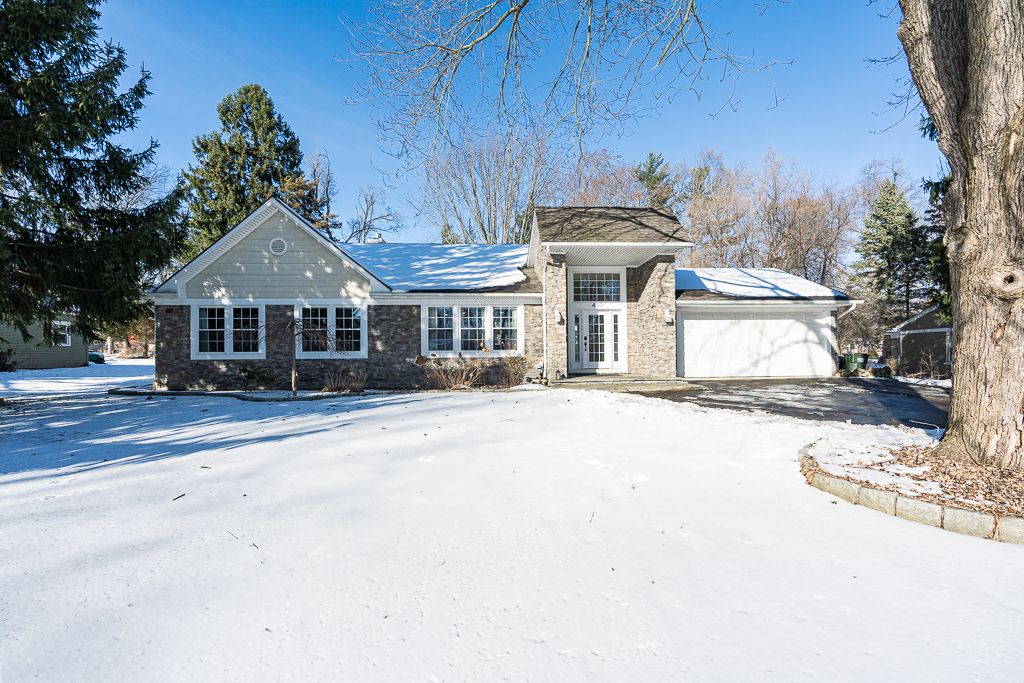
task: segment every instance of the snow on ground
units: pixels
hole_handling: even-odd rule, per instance
[[[844,503],[804,484],[796,460],[798,448],[821,437],[870,443],[916,437],[902,429],[792,420],[595,391],[549,390],[501,393],[379,395],[300,403],[250,403],[203,397],[141,399],[99,395],[17,405],[0,412],[0,666],[4,680],[116,681],[125,680],[579,681],[778,680],[1018,680],[1024,664],[1018,636],[1024,631],[1024,549],[947,532]]]
[[[90,364],[86,366],[40,370],[18,370],[8,373],[0,373],[0,397],[19,398],[88,393],[117,387],[147,385],[151,387],[153,380],[153,359],[123,359],[109,356],[104,364]]]
[[[893,461],[892,452],[895,448],[910,446],[933,446],[941,436],[942,430],[913,430],[885,439],[879,439],[869,430],[862,430],[858,433],[822,437],[809,449],[809,453],[825,473],[854,479],[882,486],[895,486],[900,493],[914,496],[924,493],[940,495],[943,491],[940,483],[912,478],[906,475],[912,472],[923,473],[928,467],[912,469]],[[880,464],[882,469],[868,468]]]
[[[893,378],[902,383],[939,387],[947,389],[951,389],[952,383],[951,379],[912,378],[901,376],[897,376]]]

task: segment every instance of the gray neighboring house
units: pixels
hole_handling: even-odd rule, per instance
[[[937,306],[933,306],[887,331],[883,350],[885,357],[895,359],[899,375],[927,375],[935,377],[947,377],[951,375],[952,367],[952,352],[953,332],[950,324],[942,320]]]
[[[554,381],[571,375],[609,373],[648,378],[693,377],[697,371],[719,376],[817,376],[833,374],[834,314],[852,303],[842,294],[780,271],[721,269],[717,272],[677,268],[693,244],[672,212],[647,208],[603,207],[537,207],[529,245],[335,244],[280,201],[271,199],[152,292],[156,313],[155,387],[167,389],[238,389],[244,368],[260,367],[275,378],[275,386],[286,386],[294,348],[302,387],[319,389],[327,372],[348,368],[366,371],[370,388],[413,388],[427,385],[416,357],[479,358],[488,368],[488,379],[496,378],[505,356],[523,356],[534,373]],[[732,363],[732,353],[751,355],[750,362]],[[714,350],[728,345],[731,352],[722,356]],[[697,289],[708,296],[690,296]]]
[[[43,342],[43,325],[31,325],[28,330],[32,338],[26,342],[17,328],[4,324],[0,324],[0,351],[12,350],[14,363],[18,369],[44,369],[83,366],[88,364],[88,344],[86,338],[73,334],[71,321],[61,321],[55,324],[55,343],[51,345]]]

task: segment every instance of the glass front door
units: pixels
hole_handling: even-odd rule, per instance
[[[570,370],[611,370],[619,368],[621,355],[620,346],[623,336],[620,326],[622,317],[619,311],[584,310],[573,312],[571,319],[570,342]]]

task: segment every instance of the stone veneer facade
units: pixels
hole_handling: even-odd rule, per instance
[[[670,379],[676,375],[675,286],[675,258],[667,255],[653,258],[640,266],[626,269],[626,313],[628,341],[628,374]],[[544,300],[547,317],[546,321],[547,347],[545,366],[549,380],[568,374],[568,272],[563,254],[551,254],[547,247],[541,247],[535,267],[544,287]],[[666,323],[666,312],[670,319]]]
[[[676,377],[676,329],[675,257],[671,256],[658,256],[635,268],[628,268],[626,273],[628,348],[628,373],[660,378]]]
[[[568,372],[568,334],[567,322],[568,318],[567,299],[567,269],[564,255],[551,253],[549,247],[541,246],[535,264],[538,276],[543,284],[544,296],[544,313],[547,318],[544,323],[547,347],[544,360],[545,376],[553,380],[559,376],[566,376]]]
[[[259,367],[269,371],[277,380],[275,386],[266,388],[289,389],[291,367],[290,334],[283,325],[294,312],[291,305],[267,305],[265,309],[267,334],[265,360],[191,360],[190,355],[190,306],[158,305],[156,311],[155,388],[171,390],[227,390],[240,388],[242,383],[238,373],[244,367]],[[368,388],[425,388],[427,384],[423,371],[415,362],[421,351],[420,305],[372,305],[367,308],[368,357],[364,359],[298,359],[297,364],[300,389],[322,389],[325,374],[331,369],[344,368],[367,371]],[[524,352],[530,370],[542,360],[543,350],[541,305],[525,305],[524,310]],[[501,361],[499,357],[485,359],[489,367],[484,381],[493,383],[499,379]]]

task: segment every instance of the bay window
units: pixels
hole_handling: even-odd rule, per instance
[[[496,306],[472,304],[460,305],[423,305],[422,310],[422,328],[421,351],[424,355],[433,355],[442,357],[499,355],[523,353],[521,331],[524,307],[516,305]]]

